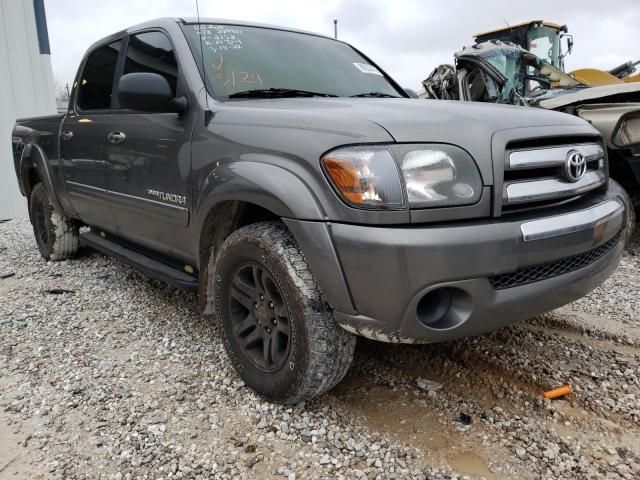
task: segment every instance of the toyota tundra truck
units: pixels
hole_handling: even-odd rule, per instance
[[[18,120],[12,135],[15,169],[21,191],[27,200],[37,246],[46,261],[72,258],[82,244],[116,258],[174,286],[196,292],[201,311],[220,322],[228,356],[247,385],[270,400],[293,404],[323,393],[341,381],[352,362],[357,335],[386,342],[415,343],[440,342],[494,330],[574,301],[602,283],[615,269],[625,248],[628,197],[608,176],[607,153],[600,133],[582,119],[561,113],[497,105],[415,99],[370,59],[347,43],[313,33],[253,23],[212,19],[159,19],[121,31],[92,45],[80,64],[66,114]]]

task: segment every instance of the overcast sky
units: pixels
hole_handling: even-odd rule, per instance
[[[404,86],[416,89],[437,64],[452,62],[453,53],[471,42],[474,33],[529,19],[541,19],[567,24],[575,42],[574,53],[565,60],[567,68],[593,67],[608,69],[628,60],[640,60],[640,0],[618,0],[610,4],[602,0],[537,0],[530,2],[506,0],[485,0],[481,2],[466,0],[249,0],[217,1],[200,0],[200,16],[263,22],[333,35],[333,18],[339,20],[339,37],[363,51]],[[51,46],[54,77],[60,85],[71,84],[78,64],[86,48],[95,41],[109,34],[140,22],[163,16],[196,16],[195,0],[119,0],[97,1],[75,0],[45,0]]]

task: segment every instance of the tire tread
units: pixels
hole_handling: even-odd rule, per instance
[[[31,193],[30,201],[33,207],[34,202],[42,202],[44,206],[47,227],[49,230],[49,244],[45,247],[40,249],[42,255],[46,260],[59,261],[68,259],[74,257],[77,253],[79,246],[79,228],[77,222],[65,216],[56,210],[49,198],[47,190],[42,183],[38,183],[34,187]]]
[[[299,388],[295,393],[284,400],[288,404],[294,404],[308,400],[329,390],[341,381],[346,374],[353,360],[356,342],[356,337],[340,327],[334,319],[330,306],[326,302],[301,249],[285,225],[279,222],[259,222],[241,228],[231,234],[223,244],[221,251],[230,245],[244,241],[249,238],[257,239],[264,247],[275,252],[285,265],[301,297],[305,312],[305,319],[309,340],[309,351],[308,366]]]

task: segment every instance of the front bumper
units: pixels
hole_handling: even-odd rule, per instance
[[[611,184],[607,192],[588,196],[542,218],[540,211],[473,222],[392,228],[337,224],[331,225],[332,235],[356,312],[334,311],[336,319],[345,329],[366,337],[390,342],[423,343],[443,341],[486,332],[548,311],[580,298],[599,285],[614,271],[623,253],[629,199],[617,184]],[[516,279],[510,284],[494,280],[511,277]],[[536,272],[530,278],[520,272]]]

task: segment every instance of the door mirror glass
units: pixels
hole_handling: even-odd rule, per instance
[[[121,108],[148,112],[167,113],[171,112],[180,113],[186,109],[186,97],[175,98],[170,85],[166,78],[159,74],[153,73],[130,73],[122,76],[119,81],[118,88],[118,98]]]

